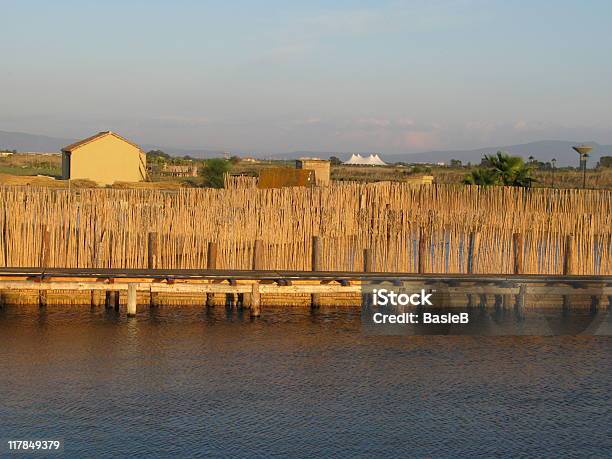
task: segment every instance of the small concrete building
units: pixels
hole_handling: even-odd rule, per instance
[[[296,169],[314,170],[315,174],[315,182],[317,186],[325,186],[329,185],[330,179],[330,161],[316,158],[301,158],[296,161]]]
[[[101,185],[108,185],[118,181],[127,182],[138,182],[146,179],[146,156],[139,146],[110,131],[105,131],[62,148],[62,179],[84,179],[91,180]]]
[[[272,167],[262,169],[259,174],[259,179],[257,183],[257,187],[262,189],[269,188],[296,187],[300,186],[305,187],[315,185],[315,171],[308,169],[295,169],[287,167]]]

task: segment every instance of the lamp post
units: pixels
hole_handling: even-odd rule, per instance
[[[551,160],[552,168],[552,188],[556,187],[555,186],[555,172],[556,158],[554,158]]]
[[[580,167],[583,172],[583,189],[586,188],[586,167],[587,159],[589,155],[588,154],[592,149],[593,147],[586,145],[579,145],[571,147],[580,155]]]

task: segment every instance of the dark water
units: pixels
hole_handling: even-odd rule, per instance
[[[142,313],[134,320],[100,310],[48,307],[46,312],[13,308],[0,309],[0,439],[63,438],[67,457],[309,457],[377,457],[543,456],[608,457],[612,455],[610,396],[612,366],[611,337],[476,337],[464,336],[394,337],[362,335],[358,310],[322,310],[312,315],[308,310],[265,311],[262,319],[253,322],[217,307],[211,315],[197,308],[161,309]]]

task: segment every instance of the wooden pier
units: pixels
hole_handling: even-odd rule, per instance
[[[136,315],[137,303],[155,306],[159,304],[158,295],[187,295],[187,303],[195,304],[201,301],[202,306],[213,307],[217,298],[223,304],[250,309],[252,316],[260,316],[262,307],[274,299],[277,304],[292,304],[292,298],[301,298],[301,304],[318,307],[325,296],[333,302],[341,297],[343,304],[361,305],[362,283],[391,279],[406,285],[445,292],[459,300],[457,305],[478,307],[528,307],[534,305],[569,307],[576,303],[574,299],[580,297],[591,309],[609,308],[612,301],[612,276],[590,276],[434,274],[262,270],[200,270],[122,269],[0,268],[0,302],[8,303],[5,293],[38,292],[38,305],[47,306],[49,292],[70,292],[83,298],[82,303],[100,304],[102,295],[105,306],[118,309],[122,298],[129,316]]]

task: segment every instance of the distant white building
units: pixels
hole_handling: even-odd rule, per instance
[[[367,157],[363,157],[359,154],[352,154],[350,159],[342,164],[351,165],[369,165],[373,166],[380,165],[386,165],[386,163],[380,158],[378,154],[372,154]]]

